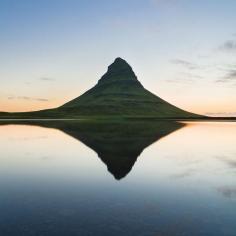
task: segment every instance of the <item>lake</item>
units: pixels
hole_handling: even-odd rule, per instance
[[[236,236],[236,122],[181,122],[135,121],[131,120],[127,122],[110,122],[56,121],[1,122],[0,129],[0,213],[0,235],[7,236],[39,236],[58,236],[62,235],[71,236],[87,236],[93,235],[100,236],[183,236]]]

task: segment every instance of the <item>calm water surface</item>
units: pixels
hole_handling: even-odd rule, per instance
[[[63,235],[72,236],[77,235],[116,236],[120,235],[155,236],[236,236],[236,123],[215,122],[207,123],[180,123],[140,124],[125,125],[117,124],[97,124],[90,125],[65,123],[56,125],[54,121],[50,123],[30,124],[0,124],[0,235],[7,236],[26,236],[30,235],[57,236]]]

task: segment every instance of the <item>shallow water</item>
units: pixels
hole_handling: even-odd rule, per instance
[[[96,125],[72,124],[55,124],[55,121],[50,121],[54,123],[8,124],[0,124],[0,213],[0,235],[16,236],[41,235],[45,236],[76,235],[116,236],[120,235],[187,236],[236,236],[236,230],[236,127],[236,123],[224,122],[200,122],[147,124],[100,124]]]

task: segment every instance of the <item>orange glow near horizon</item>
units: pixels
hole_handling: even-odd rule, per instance
[[[55,100],[43,101],[35,101],[31,100],[27,101],[15,100],[0,101],[0,111],[3,112],[21,112],[36,111],[46,109],[56,108],[62,105],[72,99],[74,98],[72,97],[68,98],[67,96],[67,98],[63,98]],[[171,101],[171,99],[167,100],[167,101],[176,106],[177,106],[182,109],[187,111],[199,114],[208,114],[212,113],[214,117],[214,113],[227,113],[231,114],[232,110],[236,110],[235,104],[228,104],[228,106],[224,106],[226,105],[222,102],[221,104],[213,104],[209,102],[210,103],[201,104],[192,102],[181,101],[180,99],[175,101],[176,102]]]
[[[0,101],[0,111],[3,112],[21,112],[36,111],[41,110],[54,108],[58,107],[64,103],[66,101],[61,99],[62,100],[48,101],[12,101],[6,102]]]

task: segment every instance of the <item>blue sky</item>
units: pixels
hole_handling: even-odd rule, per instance
[[[123,0],[116,1],[106,0],[20,0],[0,0],[0,107],[1,111],[23,111],[34,110],[58,106],[71,99],[78,96],[96,83],[106,70],[108,65],[118,56],[124,58],[133,68],[139,79],[146,88],[170,102],[180,107],[194,112],[216,114],[236,115],[236,30],[235,26],[236,18],[236,1],[230,0]]]

